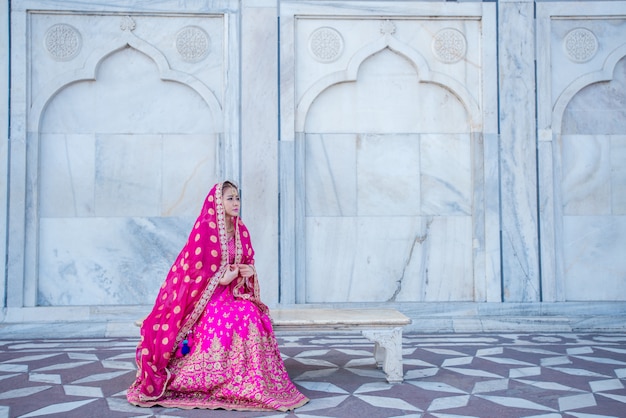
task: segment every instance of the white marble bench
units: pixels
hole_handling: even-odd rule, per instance
[[[403,381],[402,339],[402,328],[411,323],[411,319],[394,309],[339,309],[317,308],[273,308],[270,313],[275,331],[302,331],[306,332],[335,331],[360,331],[363,336],[375,343],[374,354],[377,365],[385,372],[387,381],[391,383],[399,383]]]

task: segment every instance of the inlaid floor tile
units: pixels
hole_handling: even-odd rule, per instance
[[[392,418],[397,417],[430,418],[503,417],[553,418],[626,417],[626,334],[581,334],[567,333],[507,334],[491,333],[487,334],[405,334],[403,341],[404,383],[389,385],[373,358],[373,344],[356,334],[312,336],[308,335],[279,335],[279,346],[288,371],[294,382],[312,401],[294,412],[239,412],[218,410],[209,412],[212,418],[250,418],[254,417],[281,418]],[[127,404],[125,390],[134,379],[136,338],[95,338],[73,340],[56,339],[38,340],[0,341],[0,418],[28,417],[89,418],[145,417],[180,418],[207,417],[207,411],[169,408],[140,408]]]

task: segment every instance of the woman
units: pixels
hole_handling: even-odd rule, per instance
[[[249,233],[239,216],[240,202],[237,188],[231,181],[214,185],[207,197],[186,244],[178,256],[159,291],[153,310],[142,323],[141,336],[136,355],[138,368],[136,379],[127,392],[127,399],[132,404],[144,407],[159,405],[167,407],[242,410],[289,410],[304,405],[308,400],[292,383],[285,369],[271,325],[268,307],[261,302],[258,282],[254,264],[254,254]]]

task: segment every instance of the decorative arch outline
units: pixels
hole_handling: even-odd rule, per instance
[[[102,48],[87,59],[83,67],[60,75],[47,84],[33,102],[31,112],[33,116],[28,123],[30,132],[38,132],[45,107],[62,89],[72,84],[83,81],[95,81],[99,66],[107,57],[125,48],[130,47],[146,55],[155,63],[161,80],[177,82],[190,87],[202,97],[215,117],[216,129],[222,132],[223,126],[222,108],[217,98],[211,89],[193,75],[175,70],[171,68],[165,56],[156,48],[147,42],[129,32],[125,32],[121,37],[107,48]]]
[[[576,79],[566,87],[557,99],[554,105],[552,113],[552,125],[553,133],[557,135],[561,133],[564,112],[567,106],[576,94],[586,87],[594,83],[608,81],[613,79],[615,68],[620,60],[626,57],[626,44],[623,44],[608,55],[603,66],[600,70],[583,75]]]
[[[354,54],[347,65],[346,69],[334,72],[321,78],[310,86],[300,99],[296,107],[295,121],[296,125],[296,132],[304,132],[304,128],[308,111],[315,100],[322,92],[334,85],[346,82],[353,82],[357,80],[358,71],[362,63],[371,56],[387,48],[407,58],[414,66],[421,82],[435,84],[449,91],[459,99],[470,115],[470,124],[472,132],[480,131],[482,127],[482,118],[478,104],[473,98],[465,86],[447,75],[431,70],[426,60],[419,52],[388,34],[363,47]]]

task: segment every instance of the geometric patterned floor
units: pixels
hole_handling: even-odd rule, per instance
[[[133,338],[79,339],[0,341],[0,418],[26,417],[93,418],[138,417],[214,417],[218,418],[283,417],[312,418],[316,417],[369,418],[405,417],[411,418],[512,417],[556,418],[626,417],[626,334],[405,334],[403,339],[404,371],[405,380],[402,384],[388,385],[382,370],[375,368],[372,343],[357,334],[311,335],[279,335],[278,340],[288,372],[301,391],[311,399],[308,404],[291,413],[184,410],[169,408],[138,408],[126,403],[125,391],[134,378],[134,350],[137,340]]]

